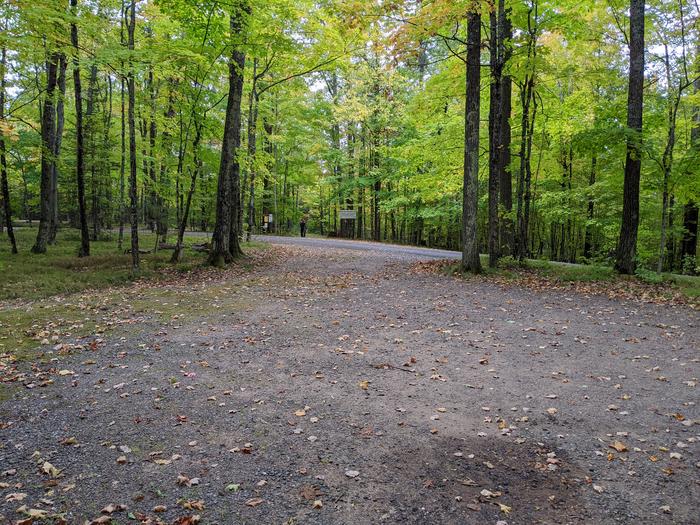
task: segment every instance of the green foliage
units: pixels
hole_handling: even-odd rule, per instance
[[[443,0],[416,2],[249,0],[250,11],[236,9],[246,19],[248,31],[237,47],[246,54],[241,149],[235,153],[242,167],[242,183],[255,173],[252,222],[259,231],[264,215],[274,214],[277,232],[294,231],[301,216],[309,214],[314,232],[340,234],[339,209],[354,208],[359,214],[354,236],[459,249],[464,152],[465,12],[480,6],[484,25],[482,40],[488,42],[490,3]],[[37,220],[41,153],[39,109],[45,97],[45,61],[52,52],[65,53],[69,63],[65,97],[65,130],[58,160],[59,212],[63,224],[77,224],[75,112],[71,71],[73,57],[78,60],[83,74],[86,133],[86,173],[88,216],[97,251],[117,241],[115,230],[125,217],[121,173],[121,123],[122,79],[130,61],[135,69],[139,222],[146,227],[174,230],[181,219],[193,172],[198,171],[187,228],[212,229],[226,98],[227,57],[231,50],[229,14],[242,4],[202,0],[159,0],[137,3],[136,48],[132,53],[123,44],[122,1],[112,0],[79,1],[77,18],[67,9],[68,1],[18,0],[0,5],[4,25],[0,45],[8,50],[6,118],[0,127],[8,147],[9,186],[14,219]],[[513,54],[504,71],[512,79],[511,148],[512,210],[500,203],[500,220],[516,221],[523,81],[534,78],[535,121],[532,131],[532,196],[527,243],[533,258],[608,264],[620,231],[625,150],[628,52],[624,34],[627,29],[624,2],[508,1],[515,37],[505,47]],[[680,256],[683,205],[700,199],[700,147],[692,142],[693,115],[700,103],[700,96],[688,82],[697,68],[697,32],[690,29],[696,14],[688,3],[652,2],[649,7],[638,259],[644,268],[654,268],[659,258],[662,219],[668,232],[667,268],[692,274],[695,263]],[[489,92],[489,68],[483,68],[478,220],[480,245],[486,249]],[[678,99],[675,140],[672,158],[665,155],[669,134],[669,106]],[[673,200],[668,217],[661,217],[665,162],[670,162],[666,182]],[[67,38],[69,23],[76,22],[82,47],[77,57]],[[49,249],[58,254],[71,252],[63,239]],[[242,187],[241,202],[248,204],[251,196],[248,182]],[[483,45],[482,64],[489,62],[489,48]],[[20,250],[32,243],[20,234]]]

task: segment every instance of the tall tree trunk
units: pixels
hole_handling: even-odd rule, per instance
[[[467,16],[467,43],[465,125],[464,160],[462,231],[462,268],[466,271],[477,273],[481,271],[481,266],[478,246],[477,225],[479,150],[480,94],[480,47],[481,18],[477,6],[472,4]]]
[[[55,244],[59,224],[58,201],[58,179],[59,173],[58,164],[62,142],[65,118],[65,108],[66,76],[67,62],[65,54],[61,53],[59,60],[59,70],[57,82],[58,94],[56,105],[56,127],[51,179],[51,221],[49,231],[48,244]]]
[[[501,104],[500,115],[502,120],[501,125],[501,136],[502,146],[500,151],[499,166],[500,178],[499,185],[500,201],[504,214],[500,223],[501,229],[500,254],[512,254],[514,250],[514,225],[511,215],[513,203],[512,194],[512,177],[510,165],[511,161],[511,128],[510,121],[512,98],[512,80],[509,74],[504,74],[501,81]],[[510,61],[512,54],[511,42],[512,38],[512,24],[510,18],[510,8],[505,8],[503,0],[499,0],[499,16],[501,20],[499,24],[502,31],[501,41],[503,61],[504,66]]]
[[[519,155],[520,161],[518,176],[517,199],[517,233],[515,241],[515,254],[521,260],[528,256],[527,227],[527,221],[529,196],[527,194],[529,190],[528,176],[530,159],[528,155],[528,147],[530,124],[531,87],[532,83],[531,78],[528,74],[520,94],[522,111],[521,124],[520,151]]]
[[[584,244],[584,256],[586,259],[590,259],[593,251],[593,227],[592,223],[594,216],[594,200],[591,192],[596,180],[597,162],[597,154],[594,152],[591,159],[591,168],[589,176],[589,185],[588,192],[589,190],[587,209],[587,222],[585,227]]]
[[[135,107],[135,80],[133,50],[134,52],[134,41],[136,0],[131,0],[129,10],[128,36],[129,62],[129,69],[127,77],[128,93],[128,116],[129,138],[129,162],[130,166],[129,181],[131,236],[132,273],[137,275],[140,270],[140,260],[138,230],[138,210],[137,177],[136,138]]]
[[[0,184],[2,187],[2,194],[4,218],[11,247],[11,254],[17,254],[18,252],[12,222],[12,215],[8,179],[6,152],[6,145],[4,137],[4,133],[0,130]],[[7,61],[7,52],[4,45],[0,51],[0,121],[3,121],[5,117],[4,113],[5,105],[5,89],[6,83],[5,76],[5,72]]]
[[[79,257],[90,256],[89,233],[85,205],[84,170],[84,145],[82,111],[82,92],[80,66],[78,32],[76,23],[72,20],[71,25],[71,42],[74,48],[73,69],[76,122],[76,175],[78,198],[78,205],[81,236],[81,243],[78,254]],[[71,8],[74,19],[78,17],[77,8],[77,4],[78,0],[71,0]]]
[[[34,253],[45,253],[49,237],[53,211],[51,207],[52,199],[52,181],[55,145],[56,122],[55,99],[59,61],[59,53],[53,52],[49,57],[46,66],[47,77],[45,97],[43,104],[41,123],[41,137],[42,141],[41,158],[40,203],[40,221],[35,243],[31,250]]]
[[[524,202],[523,225],[522,229],[523,235],[523,256],[528,256],[531,252],[530,244],[528,242],[530,230],[531,210],[533,199],[531,190],[532,178],[532,169],[531,165],[532,151],[532,147],[534,135],[534,128],[537,111],[537,103],[534,92],[534,72],[530,79],[530,95],[532,103],[532,113],[530,118],[529,129],[527,132],[527,137],[525,155],[525,187]]]
[[[257,87],[257,68],[258,60],[256,57],[253,62],[253,74],[251,91],[249,97],[249,104],[247,134],[247,166],[246,175],[249,186],[247,220],[248,227],[247,231],[246,240],[250,241],[251,235],[254,234],[255,222],[255,181],[257,168],[255,163],[257,148],[257,127],[258,109],[259,101]],[[240,212],[242,215],[242,208]]]
[[[639,218],[639,190],[641,166],[641,153],[643,101],[644,57],[644,20],[645,4],[644,0],[630,0],[630,60],[628,94],[627,111],[627,124],[628,132],[623,194],[623,210],[620,234],[617,249],[615,267],[618,272],[625,274],[634,274],[636,267],[636,249]]]
[[[240,255],[237,224],[238,216],[240,166],[237,157],[240,140],[240,115],[245,59],[245,55],[235,43],[243,33],[244,18],[249,10],[248,3],[232,10],[230,17],[230,28],[234,45],[228,66],[229,89],[218,179],[216,217],[216,221],[212,239],[212,249],[209,260],[212,265],[221,266]]]
[[[240,239],[241,233],[238,219],[240,214],[241,198],[240,163],[241,131],[241,109],[243,97],[245,61],[245,53],[241,50],[234,50],[233,59],[235,66],[235,76],[231,85],[228,102],[232,105],[232,119],[231,142],[232,154],[229,175],[231,190],[231,209],[229,239],[229,252],[232,258],[239,258],[243,253],[240,246]],[[247,2],[243,2],[237,17],[236,33],[238,39],[244,32],[245,17],[250,14],[250,6]]]
[[[96,149],[94,108],[97,88],[97,75],[98,71],[96,63],[92,63],[90,70],[90,75],[88,87],[88,96],[86,112],[86,118],[88,141],[88,150],[90,153],[90,171],[91,195],[92,240],[97,241],[99,233],[99,215],[97,169],[97,156]]]
[[[150,186],[149,191],[148,205],[149,213],[149,221],[152,225],[152,229],[156,234],[156,239],[154,251],[157,251],[158,241],[159,202],[158,198],[159,194],[158,184],[156,172],[156,144],[157,134],[156,111],[156,89],[152,65],[148,71],[148,80],[150,104],[149,122],[148,126],[149,152],[150,159],[148,163],[148,174]]]
[[[683,236],[681,242],[680,256],[681,258],[681,267],[686,270],[687,261],[692,261],[692,267],[691,274],[696,266],[697,244],[699,209],[698,204],[692,198],[684,205],[683,212]],[[700,150],[700,104],[695,103],[693,107],[691,134],[691,149],[696,155]],[[700,91],[700,60],[696,64],[696,77],[693,83],[693,91],[696,96]],[[696,56],[700,56],[700,42],[696,42]]]
[[[120,141],[120,171],[119,186],[120,190],[119,211],[119,219],[118,250],[122,250],[124,232],[125,210],[124,202],[125,184],[126,150],[126,123],[125,94],[126,88],[124,74],[124,61],[120,60],[121,70],[120,81],[121,85],[120,94],[121,98]],[[121,0],[120,35],[120,43],[123,47],[125,44],[124,34],[125,12],[124,0]]]
[[[501,100],[502,92],[502,73],[503,65],[502,58],[503,46],[501,42],[503,37],[502,33],[503,29],[499,22],[502,18],[497,10],[504,8],[501,1],[498,6],[492,5],[489,13],[490,25],[490,36],[489,40],[490,52],[490,71],[491,75],[490,88],[489,119],[489,167],[488,190],[488,241],[489,267],[496,267],[500,253],[499,230],[499,204],[500,166],[502,143],[502,128],[503,120],[500,113],[503,109]]]
[[[535,2],[528,12],[527,70],[520,92],[521,105],[522,109],[520,148],[520,163],[518,177],[517,202],[517,232],[515,240],[515,254],[522,262],[529,254],[529,231],[531,168],[531,152],[536,109],[534,89],[537,29],[537,6]],[[533,23],[533,9],[534,11],[534,26]],[[532,115],[529,113],[532,106]]]
[[[102,202],[106,204],[106,212],[102,213],[103,225],[108,229],[112,228],[113,213],[112,202],[112,188],[111,167],[110,154],[104,154],[101,160],[101,187],[104,196]],[[106,76],[107,83],[104,103],[103,120],[103,130],[102,147],[104,152],[111,152],[112,149],[111,144],[110,134],[113,109],[113,89],[112,78],[108,73]],[[106,223],[104,222],[106,217]]]
[[[171,263],[178,263],[181,259],[184,235],[189,215],[193,195],[194,195],[197,179],[202,167],[202,162],[199,155],[199,148],[201,137],[201,122],[195,123],[195,136],[193,144],[193,159],[194,167],[191,174],[190,185],[182,213],[181,221],[178,225],[178,233],[176,246],[171,258]]]

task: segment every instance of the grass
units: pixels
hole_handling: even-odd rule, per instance
[[[31,300],[95,289],[130,284],[134,279],[131,270],[131,255],[118,250],[116,233],[105,239],[91,242],[91,257],[80,258],[76,256],[80,242],[78,230],[66,229],[59,231],[57,243],[48,247],[47,254],[34,254],[30,252],[36,236],[36,228],[20,227],[15,230],[20,254],[10,255],[9,244],[5,238],[0,237],[0,301],[17,299]],[[185,272],[206,264],[206,253],[187,249],[191,244],[204,242],[204,237],[186,237],[182,260],[177,266],[170,264],[171,250],[160,250],[155,253],[141,254],[141,270],[138,278],[149,280],[159,278],[165,269],[175,269]],[[140,248],[150,250],[155,246],[155,235],[148,233],[139,233]],[[244,243],[244,248],[260,248],[264,243]],[[127,249],[130,245],[130,235],[125,235],[123,247]]]
[[[131,255],[118,251],[116,237],[91,242],[91,257],[78,258],[79,235],[77,231],[66,229],[59,232],[57,244],[49,247],[46,254],[32,254],[30,250],[36,234],[36,228],[23,227],[15,229],[20,253],[12,256],[6,238],[0,237],[0,271],[3,277],[0,283],[0,361],[4,353],[19,361],[51,358],[55,339],[64,341],[87,335],[98,336],[119,323],[119,315],[143,314],[161,319],[203,313],[214,307],[218,299],[215,295],[220,290],[180,289],[152,285],[177,272],[186,272],[207,266],[206,253],[185,249],[181,263],[174,265],[169,262],[173,250],[167,250],[141,255],[141,271],[137,279],[145,285],[125,293],[119,287],[134,283],[134,277],[131,273]],[[154,234],[140,234],[141,249],[151,249],[155,244]],[[258,242],[244,243],[244,250],[258,250],[268,245]],[[185,238],[185,246],[204,241],[201,237]],[[253,264],[245,259],[240,262],[243,269],[248,269]],[[128,247],[131,239],[126,235],[123,245]],[[238,299],[232,296],[227,305]],[[45,338],[49,344],[40,344]],[[182,309],[185,300],[188,308]]]
[[[56,245],[49,246],[46,254],[34,254],[30,252],[36,233],[36,228],[23,227],[15,229],[20,254],[11,255],[5,238],[0,247],[0,272],[3,277],[0,287],[0,301],[15,299],[32,300],[56,295],[73,293],[88,289],[109,287],[132,282],[131,265],[131,255],[118,251],[116,233],[110,238],[91,242],[91,257],[78,258],[79,234],[76,230],[60,230]],[[141,254],[141,277],[147,279],[157,277],[160,271],[170,265],[171,250],[161,250],[154,254]],[[205,254],[186,249],[179,269],[187,270],[205,262]],[[152,249],[155,243],[155,236],[151,234],[140,234],[139,238],[142,249]],[[125,236],[123,248],[130,246],[130,236]]]
[[[530,260],[526,262],[526,267],[535,270],[544,277],[565,281],[588,282],[612,281],[617,275],[612,267],[593,265],[563,264],[548,261],[538,260]]]
[[[523,277],[525,271],[538,277],[556,282],[587,283],[604,283],[617,284],[624,282],[640,285],[653,285],[662,289],[667,289],[669,293],[678,292],[692,303],[696,303],[700,295],[700,276],[694,276],[666,273],[660,274],[650,271],[640,270],[636,276],[622,276],[617,274],[612,267],[597,265],[569,264],[542,260],[528,259],[522,264],[511,258],[501,259],[497,268],[493,269],[488,267],[488,256],[481,255],[481,260],[484,273],[488,276],[502,277],[516,281]],[[460,263],[454,263],[445,268],[446,272],[451,274],[460,273]]]

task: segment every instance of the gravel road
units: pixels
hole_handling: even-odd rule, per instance
[[[8,524],[27,517],[31,509],[77,524],[109,516],[117,523],[202,523],[354,524],[375,523],[518,524],[546,523],[663,524],[699,523],[700,477],[698,383],[698,314],[687,307],[635,303],[573,293],[535,291],[476,278],[467,280],[423,271],[415,261],[459,256],[452,252],[353,241],[265,237],[274,246],[245,267],[146,289],[136,285],[119,293],[119,300],[105,300],[98,315],[116,325],[83,350],[54,355],[12,383],[11,396],[0,402],[0,513]],[[154,303],[140,311],[128,306],[147,298]]]

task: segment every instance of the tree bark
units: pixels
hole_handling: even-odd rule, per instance
[[[216,221],[212,239],[212,248],[209,259],[211,265],[222,266],[241,254],[238,236],[238,205],[240,201],[240,165],[237,157],[240,144],[240,115],[245,59],[245,55],[235,44],[229,60],[229,89],[218,179]],[[243,18],[249,14],[249,6],[245,3],[232,11],[230,17],[230,25],[232,38],[237,40],[243,34],[244,24]]]
[[[67,62],[65,54],[61,53],[59,59],[59,69],[57,82],[58,94],[56,104],[56,126],[54,150],[53,154],[51,174],[51,219],[48,240],[49,245],[55,243],[59,225],[58,202],[58,174],[59,176],[58,162],[60,155],[65,118],[65,108],[66,76]]]
[[[618,272],[625,274],[634,274],[636,267],[636,249],[639,218],[639,192],[641,165],[641,143],[643,104],[644,56],[644,17],[645,5],[644,0],[630,0],[630,61],[627,111],[627,124],[628,132],[623,191],[623,210],[620,234],[617,249],[615,267]]]
[[[500,201],[504,214],[500,222],[501,229],[500,240],[500,255],[514,253],[514,225],[511,215],[513,203],[512,194],[512,177],[510,165],[511,161],[511,129],[510,122],[512,98],[512,80],[509,74],[503,74],[501,82],[501,104],[500,115],[502,120],[501,125],[501,136],[502,146],[500,151],[499,164],[500,180],[499,185]],[[499,24],[502,31],[500,42],[502,47],[503,65],[507,65],[512,55],[512,24],[510,18],[510,8],[505,8],[503,0],[499,0],[499,16],[501,20]]]
[[[71,42],[74,48],[73,69],[76,122],[76,174],[79,216],[81,235],[81,243],[78,254],[79,257],[89,256],[90,252],[89,233],[85,205],[84,170],[84,145],[82,111],[82,92],[80,66],[78,32],[76,24],[74,20],[71,24]],[[78,0],[71,0],[71,7],[73,16],[77,19],[77,4]]]
[[[134,46],[135,16],[136,4],[135,0],[131,0],[129,10],[128,36],[129,62],[129,69],[127,77],[128,95],[129,156],[129,185],[130,207],[131,237],[132,274],[138,274],[140,270],[140,259],[138,229],[138,210],[137,177],[136,138],[135,109],[135,79],[133,57]]]
[[[124,75],[124,60],[120,62],[122,75],[120,80],[121,84],[120,96],[121,94],[121,117],[120,121],[121,125],[120,134],[120,171],[119,186],[120,190],[119,211],[119,221],[118,248],[121,252],[123,242],[125,213],[124,204],[125,182],[126,152],[126,124],[125,93],[126,89]],[[125,46],[124,32],[125,14],[124,9],[124,0],[121,0],[121,6],[120,29],[120,45]]]
[[[159,218],[159,201],[158,197],[159,193],[158,184],[156,173],[156,146],[157,134],[156,111],[156,87],[153,72],[153,68],[149,66],[148,75],[148,81],[150,104],[150,109],[148,129],[148,135],[149,153],[150,159],[148,163],[148,175],[150,184],[148,201],[149,223],[152,224],[152,229],[156,234],[156,241],[154,251],[157,251],[158,240]]]
[[[500,22],[502,18],[497,10],[503,8],[502,1],[497,5],[490,6],[490,36],[489,40],[490,54],[490,71],[491,75],[489,111],[489,167],[488,190],[488,239],[489,267],[496,267],[500,253],[499,230],[499,188],[501,175],[500,166],[502,143],[502,128],[503,120],[500,113],[503,109],[501,101],[502,93],[502,71],[503,67],[502,56],[503,46],[501,42],[503,37]]]
[[[12,223],[12,214],[9,189],[8,178],[6,154],[6,145],[4,135],[0,130],[0,183],[2,187],[2,194],[4,218],[11,247],[11,254],[18,254],[17,246]],[[6,84],[5,77],[5,72],[7,61],[7,52],[4,45],[0,51],[0,121],[3,121],[5,117],[4,113],[5,105],[5,88]]]
[[[92,227],[92,240],[97,241],[99,233],[99,214],[97,168],[97,159],[95,143],[95,124],[94,111],[97,86],[97,65],[93,63],[90,69],[90,74],[88,86],[88,92],[86,114],[86,123],[88,139],[88,150],[90,154],[91,209]]]
[[[259,101],[257,87],[257,57],[253,62],[253,74],[251,91],[249,97],[249,104],[247,134],[247,169],[246,176],[248,180],[246,182],[249,186],[247,220],[248,226],[246,240],[250,241],[251,236],[254,232],[255,224],[255,191],[256,163],[255,161],[257,149],[257,127],[258,107]]]
[[[232,195],[229,237],[229,252],[232,258],[240,257],[243,253],[240,246],[240,238],[241,232],[238,227],[241,202],[240,163],[241,131],[241,110],[243,94],[245,62],[245,53],[241,50],[235,50],[232,57],[235,65],[235,74],[229,95],[229,102],[232,106],[232,135],[231,140],[232,154],[229,175]],[[236,35],[243,35],[245,22],[242,18],[250,14],[250,6],[244,1],[237,22]]]
[[[0,130],[0,183],[2,187],[2,194],[4,218],[11,247],[11,254],[17,254],[18,252],[12,222],[12,214],[9,189],[6,154],[6,145],[3,132]],[[3,46],[0,53],[0,121],[4,120],[5,98],[5,88],[6,84],[5,77],[5,72],[7,60],[6,48]]]
[[[591,192],[596,180],[597,164],[597,154],[594,152],[591,159],[591,168],[589,176],[589,182],[588,189],[589,193],[588,197],[587,214],[587,222],[585,227],[584,242],[584,256],[586,259],[590,259],[593,251],[593,228],[592,223],[594,216],[594,203],[593,196]]]
[[[480,45],[481,19],[477,5],[472,5],[467,17],[467,53],[465,90],[466,94],[465,113],[464,169],[463,190],[462,237],[462,269],[474,273],[480,273],[481,267],[478,245],[477,228],[477,214],[478,198],[477,194],[479,161],[480,81]]]
[[[518,177],[517,202],[517,232],[515,240],[515,254],[521,262],[529,255],[529,246],[528,235],[529,231],[531,168],[530,160],[536,111],[534,87],[537,31],[537,3],[529,9],[527,21],[528,27],[527,58],[527,70],[520,92],[522,114],[521,118],[520,163]],[[533,9],[534,13],[534,26],[533,23]],[[532,106],[532,115],[529,113]]]
[[[59,53],[53,52],[49,57],[46,66],[47,77],[45,98],[43,104],[41,123],[41,137],[42,141],[41,158],[40,201],[40,221],[35,243],[31,250],[34,253],[45,253],[49,237],[52,218],[52,188],[53,160],[55,148],[56,117],[55,104],[55,98],[59,61]]]

